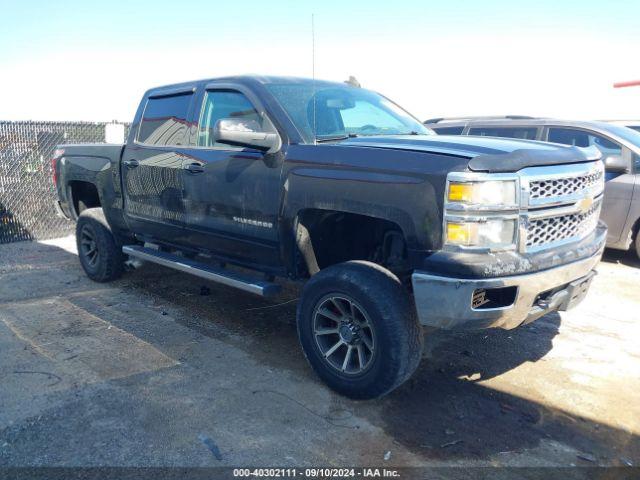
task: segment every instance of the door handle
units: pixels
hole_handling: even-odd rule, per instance
[[[199,163],[190,163],[184,167],[188,172],[193,173],[201,173],[205,171],[204,165]]]
[[[122,162],[125,166],[130,168],[134,168],[139,166],[139,162],[137,160],[133,160],[125,160]]]

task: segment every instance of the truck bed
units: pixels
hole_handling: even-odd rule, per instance
[[[119,164],[124,144],[76,144],[58,146],[58,152],[63,151],[55,166],[57,173],[57,181],[56,185],[60,209],[65,216],[73,219],[77,218],[78,208],[77,202],[73,198],[73,190],[85,192],[94,188],[96,193],[100,192],[102,198],[107,198],[116,203],[121,195],[119,184]]]

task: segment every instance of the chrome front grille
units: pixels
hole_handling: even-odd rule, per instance
[[[602,181],[603,175],[603,171],[599,170],[588,174],[567,178],[549,179],[534,181],[530,182],[530,198],[534,199],[565,196],[574,194],[592,188]]]
[[[495,251],[514,249],[521,253],[535,252],[583,240],[597,228],[605,184],[604,163],[598,160],[599,152],[588,152],[593,160],[573,163],[541,165],[522,168],[516,172],[450,172],[447,177],[447,192],[451,182],[462,183],[485,182],[514,182],[516,191],[515,202],[502,204],[465,203],[445,200],[445,211],[443,221],[443,233],[444,243],[447,248],[457,250],[472,250],[486,247],[460,246],[447,242],[447,227],[449,223],[517,222],[517,230],[512,243],[487,247]]]
[[[520,251],[535,251],[582,239],[596,228],[600,212],[604,187],[604,167],[601,161],[586,163],[541,167],[535,167],[524,169],[520,172],[521,184],[524,193],[522,204],[528,209],[524,212],[520,242]],[[586,205],[591,205],[585,212]]]
[[[526,249],[531,249],[542,248],[550,246],[559,242],[577,239],[585,236],[591,232],[596,228],[601,208],[601,200],[599,199],[589,210],[583,213],[578,212],[529,220],[526,231]]]

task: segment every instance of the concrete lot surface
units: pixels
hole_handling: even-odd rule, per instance
[[[354,402],[334,394],[316,379],[304,359],[295,334],[295,287],[275,300],[266,300],[148,263],[111,284],[95,284],[85,277],[74,253],[74,239],[69,238],[43,243],[19,243],[0,246],[0,466],[48,465],[65,466],[303,466],[549,466],[640,465],[640,265],[632,256],[608,252],[586,301],[571,312],[550,315],[529,326],[511,331],[492,330],[474,333],[437,333],[427,336],[423,362],[414,379],[380,401]]]

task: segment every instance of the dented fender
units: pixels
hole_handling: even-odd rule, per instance
[[[308,209],[339,211],[363,215],[386,220],[397,224],[403,233],[409,249],[430,250],[440,247],[442,235],[442,213],[446,173],[455,167],[462,168],[467,164],[464,159],[420,152],[398,151],[392,155],[386,150],[359,148],[347,148],[336,145],[295,145],[290,147],[283,170],[283,194],[282,217],[292,222],[301,212]]]

